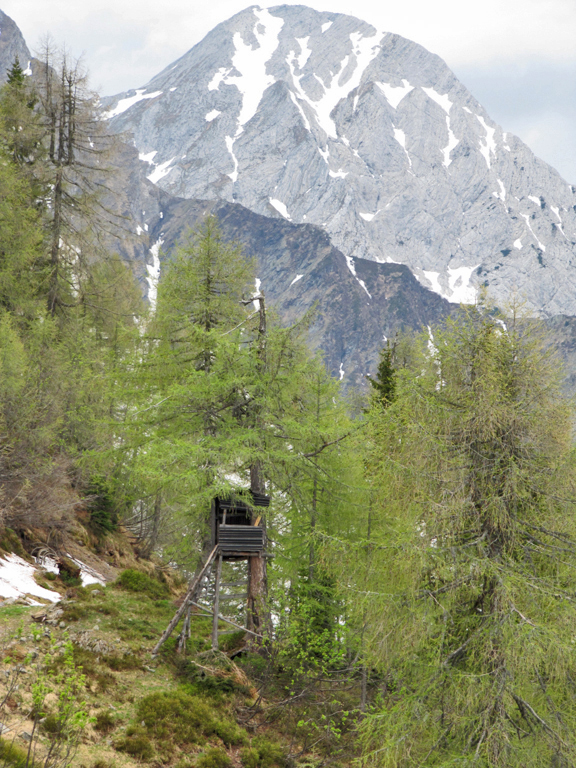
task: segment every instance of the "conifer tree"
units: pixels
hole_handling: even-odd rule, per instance
[[[373,411],[371,450],[366,460],[377,495],[369,591],[359,606],[368,618],[367,656],[385,679],[381,702],[364,721],[365,762],[380,766],[438,765],[518,766],[573,765],[576,759],[575,665],[572,640],[576,616],[576,527],[571,412],[561,395],[558,362],[540,337],[534,322],[511,316],[504,326],[481,307],[468,310],[463,318],[422,339],[410,367],[397,373],[395,398],[388,408]],[[355,566],[352,557],[346,563],[349,580]]]

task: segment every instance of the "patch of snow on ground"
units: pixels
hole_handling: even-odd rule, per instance
[[[437,92],[434,88],[430,88],[422,87],[422,89],[427,95],[430,98],[434,101],[449,115],[451,107],[453,103],[447,95],[443,95]]]
[[[365,292],[366,292],[370,299],[372,298],[363,280],[359,279],[356,273],[354,262],[353,258],[345,254],[344,254],[348,268],[356,280],[361,286]]]
[[[169,173],[171,169],[169,167],[176,158],[175,156],[169,160],[157,166],[153,172],[146,178],[152,182],[152,183],[156,184],[165,176]]]
[[[522,244],[521,239],[516,239],[514,242],[514,247],[519,250],[522,249],[523,245]]]
[[[207,87],[209,91],[218,90],[220,85],[225,79],[231,70],[230,68],[221,67],[214,75],[211,80]]]
[[[140,153],[139,155],[139,159],[144,162],[147,162],[148,164],[152,164],[154,158],[157,153],[157,149],[148,153]]]
[[[237,119],[237,128],[234,137],[226,137],[226,145],[234,161],[235,167],[232,174],[228,174],[233,182],[237,181],[238,163],[233,151],[234,141],[243,133],[243,127],[255,114],[266,89],[275,82],[275,77],[266,73],[266,65],[279,45],[278,35],[284,23],[283,19],[271,15],[268,10],[254,7],[253,11],[257,19],[253,32],[259,45],[256,49],[245,43],[241,33],[235,32],[233,39],[235,52],[232,58],[233,68],[241,74],[237,76],[230,76],[231,70],[219,70],[209,85],[219,86],[221,82],[231,85],[236,85],[242,97],[241,109]]]
[[[503,182],[499,179],[497,179],[498,185],[499,183],[500,191],[498,192],[492,192],[493,196],[505,202],[506,194],[505,188]]]
[[[511,152],[511,148],[509,146],[507,142],[507,132],[503,133],[503,146],[506,151]]]
[[[465,111],[470,114],[474,114],[472,112],[468,107],[464,106],[463,109]]]
[[[328,163],[329,153],[329,152],[327,145],[325,150],[322,150],[319,146],[318,149],[319,153],[321,154],[325,162]]]
[[[539,198],[535,196],[529,195],[528,194],[528,199],[529,199],[537,205],[539,206],[537,207],[541,207],[541,202]]]
[[[56,592],[40,587],[34,579],[35,567],[16,555],[10,554],[0,560],[0,597],[7,598],[23,598],[28,595],[55,602],[60,601],[60,595]],[[29,604],[34,605],[40,604],[29,597],[27,597]]]
[[[212,121],[221,114],[221,111],[214,109],[208,113],[206,114],[205,119],[208,123]]]
[[[329,22],[326,22],[321,25],[321,30],[322,34],[326,32],[332,25],[334,23],[331,21],[327,21]]]
[[[412,162],[410,157],[406,148],[406,137],[404,131],[393,126],[394,138],[400,145],[403,149],[407,157],[409,163],[409,167],[412,168]]]
[[[444,155],[443,164],[446,167],[448,167],[452,161],[450,157],[451,151],[458,145],[459,141],[455,136],[451,129],[450,119],[448,115],[446,117],[446,121],[448,133],[448,144],[442,151]]]
[[[343,369],[343,364],[341,361],[339,371],[339,380],[341,381],[343,378],[345,374],[344,367]]]
[[[251,44],[246,44],[240,32],[235,33],[233,39],[235,50],[232,60],[233,68],[241,74],[237,76],[224,75],[223,83],[236,86],[242,95],[242,104],[239,116],[236,137],[242,132],[243,127],[255,114],[265,90],[275,82],[275,78],[266,72],[266,65],[279,45],[278,35],[284,23],[283,19],[271,15],[268,10],[255,7],[253,11],[258,20],[253,29],[253,33],[260,47],[253,49]]]
[[[337,135],[336,127],[330,115],[335,106],[349,95],[360,83],[364,71],[380,50],[380,43],[384,34],[376,32],[372,37],[366,38],[359,32],[352,32],[350,36],[352,47],[352,53],[343,58],[338,69],[338,74],[332,77],[330,82],[326,83],[315,74],[315,77],[325,91],[318,101],[314,101],[307,95],[300,82],[302,77],[295,74],[293,59],[295,55],[292,51],[287,60],[290,68],[294,87],[299,98],[307,102],[314,111],[317,122],[327,136],[336,139]],[[346,77],[351,61],[352,63],[352,74]],[[345,76],[347,81],[341,83]]]
[[[362,219],[368,222],[372,221],[375,216],[380,212],[380,208],[374,213],[364,213],[360,212],[359,214]]]
[[[300,54],[296,58],[298,64],[298,68],[302,71],[308,60],[312,52],[312,50],[308,47],[308,43],[310,36],[302,38],[296,38],[296,41],[299,43],[301,50]]]
[[[292,221],[285,204],[279,200],[273,198],[269,198],[270,203],[283,217],[289,221]]]
[[[298,101],[295,95],[292,91],[289,91],[290,97],[292,101],[299,111],[301,115],[305,128],[310,132],[311,129],[309,121],[301,105]]]
[[[289,287],[290,287],[300,280],[303,276],[303,274],[297,274],[297,275],[292,281]]]
[[[404,79],[402,80],[403,86],[393,86],[389,84],[380,82],[376,82],[376,84],[384,94],[389,104],[395,109],[405,96],[415,88]]]
[[[541,243],[536,235],[533,230],[530,223],[530,218],[528,214],[520,214],[523,219],[525,220],[529,230],[543,252],[547,251],[545,245]]]
[[[440,273],[432,271],[423,271],[424,276],[430,284],[428,288],[447,300],[452,303],[465,304],[474,304],[477,297],[477,291],[470,283],[470,279],[472,274],[478,265],[471,267],[464,267],[452,268],[448,267],[448,289],[446,292],[442,287],[439,280]]]
[[[137,225],[136,232],[136,233],[139,237],[144,231],[139,225]]]
[[[448,268],[450,296],[446,298],[452,303],[469,304],[474,304],[477,297],[477,292],[475,287],[470,284],[470,280],[472,273],[476,270],[479,265],[469,267]]]
[[[155,98],[163,93],[162,91],[156,91],[149,94],[145,94],[145,89],[136,89],[136,95],[122,99],[118,103],[115,108],[103,114],[104,119],[110,119],[121,114],[137,103],[143,100]]]
[[[564,232],[563,227],[562,220],[559,213],[559,208],[555,206],[550,206],[551,209],[557,218],[559,222],[558,226],[561,232],[564,236],[567,240],[568,239],[565,233]]]
[[[238,178],[238,161],[233,150],[234,142],[234,138],[226,135],[225,140],[226,146],[233,160],[234,164],[234,170],[228,175],[234,184]]]
[[[496,157],[496,144],[494,138],[496,128],[489,127],[482,116],[476,115],[478,120],[486,131],[485,144],[480,143],[480,151],[487,163],[488,168],[490,168],[491,162],[491,152]]]
[[[439,272],[429,271],[423,270],[423,273],[426,279],[431,283],[430,289],[443,297],[444,294],[439,282]]]
[[[337,170],[339,171],[335,171],[329,170],[329,176],[333,178],[346,178],[349,172],[345,172],[341,169]]]
[[[99,573],[82,562],[73,557],[68,554],[67,556],[81,569],[81,578],[82,586],[87,586],[93,584],[100,584],[101,586],[105,586],[106,582],[103,576]]]
[[[160,265],[159,252],[164,240],[160,238],[156,242],[150,249],[153,260],[153,265],[146,265],[148,275],[146,278],[149,288],[148,293],[148,297],[152,310],[155,309],[157,298],[157,287],[160,275]]]
[[[23,75],[28,76],[32,76],[31,61],[28,61],[27,68],[23,71]]]

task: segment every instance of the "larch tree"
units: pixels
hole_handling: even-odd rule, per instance
[[[576,549],[575,480],[571,409],[561,394],[558,362],[533,321],[516,317],[495,318],[481,306],[467,310],[461,318],[421,339],[409,365],[395,374],[395,400],[385,408],[375,404],[369,418],[371,433],[366,461],[376,499],[370,546],[370,583],[357,590],[355,606],[367,619],[366,654],[382,679],[382,694],[362,725],[366,764],[389,767],[474,765],[495,767],[573,766],[576,762],[576,664],[573,650],[576,621]],[[343,565],[349,578],[365,571],[356,563],[363,548],[357,547]]]

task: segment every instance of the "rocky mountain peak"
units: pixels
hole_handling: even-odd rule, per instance
[[[256,213],[321,226],[346,256],[352,273],[356,259],[407,264],[423,285],[451,301],[472,301],[483,284],[498,301],[504,302],[512,290],[544,314],[576,313],[573,262],[576,252],[576,193],[555,170],[534,156],[520,140],[497,126],[441,59],[415,43],[347,15],[315,11],[304,6],[280,6],[264,10],[254,5],[216,27],[206,38],[144,86],[109,100],[106,108],[114,130],[131,130],[142,159],[150,165],[149,180],[180,197],[237,202]]]

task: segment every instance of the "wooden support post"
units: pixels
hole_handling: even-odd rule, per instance
[[[203,567],[193,581],[187,593],[181,606],[178,610],[161,637],[159,641],[152,651],[152,655],[156,655],[163,644],[168,638],[178,623],[180,619],[187,609],[189,603],[195,595],[195,591],[200,584],[205,574],[218,550],[218,546],[215,546],[210,554]]]
[[[221,579],[222,561],[222,555],[220,552],[218,559],[215,584],[214,607],[213,616],[212,639],[212,650],[218,650],[218,634],[219,612],[220,583]]]

